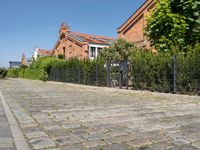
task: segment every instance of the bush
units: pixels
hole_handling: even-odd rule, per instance
[[[96,85],[96,71],[98,71],[98,84],[101,85],[105,85],[106,81],[106,77],[105,79],[106,74],[105,70],[106,70],[103,65],[104,65],[104,61],[100,59],[95,60],[91,61],[87,59],[81,60],[79,60],[75,58],[67,60],[57,60],[53,62],[50,66],[51,73],[50,71],[49,76],[50,80],[60,81],[65,82],[69,82],[82,84],[91,85]]]
[[[5,78],[7,76],[8,70],[4,68],[0,68],[0,79],[3,78]]]
[[[19,77],[22,78],[30,79],[35,80],[39,80],[46,81],[47,79],[47,75],[44,70],[40,69],[33,69],[28,68],[24,69],[20,69],[19,73]]]
[[[179,92],[180,90],[180,93],[192,93],[192,94],[196,93],[200,95],[200,45],[198,45],[194,48],[189,50],[189,51],[186,56],[180,55],[177,58],[177,63],[178,61],[177,68],[178,66],[177,75],[177,87]]]
[[[148,51],[136,51],[132,56],[131,60],[130,61],[131,65],[130,70],[131,68],[130,76],[132,84],[133,89],[148,90],[152,91],[167,92],[172,92],[173,90],[173,57],[171,54],[167,53],[160,53],[156,55]],[[176,76],[177,92],[179,93],[196,94],[200,94],[200,45],[197,45],[196,47],[192,49],[186,54],[179,53],[176,57],[177,59],[177,72]]]
[[[58,59],[65,59],[65,55],[61,54],[59,54],[58,57]]]
[[[18,68],[10,68],[8,71],[7,77],[16,78],[20,75],[19,74],[20,69]]]
[[[50,79],[51,77],[51,80],[62,81],[92,85],[96,84],[96,66],[98,66],[98,70],[99,74],[98,73],[99,84],[104,84],[105,86],[106,80],[106,72],[104,66],[103,67],[105,61],[100,59],[92,61],[88,60],[89,59],[81,60],[74,58],[68,60],[60,59],[59,59],[55,57],[41,57],[36,61],[32,62],[29,67],[25,66],[22,67],[22,66],[18,69],[10,69],[10,77],[17,77],[36,80],[41,80],[45,81]],[[60,72],[59,77],[53,77],[59,75],[54,73],[59,72]]]
[[[155,55],[148,51],[142,52],[144,51],[138,51],[133,54],[131,61],[131,78],[133,89],[140,89],[153,91],[166,92],[170,92],[172,87],[171,88],[172,76],[172,60],[170,55],[168,54],[163,54]]]

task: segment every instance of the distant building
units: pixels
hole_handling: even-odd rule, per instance
[[[119,39],[120,38],[122,38],[128,41],[136,43],[139,46],[144,48],[148,48],[150,47],[150,43],[147,39],[144,34],[144,29],[146,25],[147,21],[146,22],[146,17],[150,15],[152,9],[153,10],[155,7],[155,1],[153,0],[146,0],[142,6],[135,12],[133,13],[131,17],[126,20],[117,30]]]
[[[81,33],[71,31],[69,26],[65,24],[62,24],[60,29],[59,32],[59,37],[53,49],[53,56],[64,55],[65,58],[67,59],[75,57],[81,59],[88,58],[90,59],[94,59],[103,48],[106,47],[110,46],[114,41],[114,39],[109,37],[103,36],[98,36]]]
[[[21,62],[19,61],[9,61],[9,68],[19,68],[21,64]]]

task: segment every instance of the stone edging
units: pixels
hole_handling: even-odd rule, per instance
[[[22,132],[17,123],[8,105],[1,91],[0,92],[0,98],[1,98],[4,109],[5,112],[7,117],[11,132],[14,139],[16,149],[19,150],[30,150],[30,149],[24,137]]]

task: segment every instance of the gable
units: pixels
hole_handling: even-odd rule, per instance
[[[143,25],[143,29],[145,25],[145,17],[148,12],[149,12],[150,8],[154,7],[155,2],[153,1],[155,0],[146,0],[144,4],[135,12],[134,12],[132,16],[127,19],[129,20],[124,21],[126,22],[122,24],[117,30],[118,34],[121,35],[121,36],[126,34],[130,30],[135,27],[135,25],[139,23],[139,24],[141,23],[141,19],[143,19],[144,24]]]

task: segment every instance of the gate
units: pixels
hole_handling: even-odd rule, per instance
[[[124,61],[118,62],[107,61],[107,86],[110,87],[115,87],[124,88],[128,89],[128,61]]]

